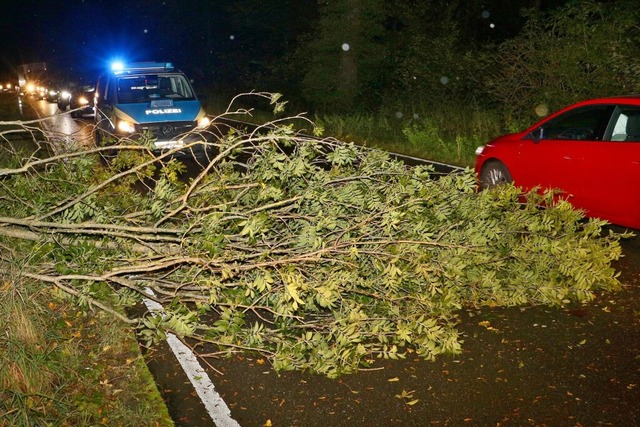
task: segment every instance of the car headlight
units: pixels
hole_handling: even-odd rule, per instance
[[[71,94],[70,93],[66,91],[62,91],[60,95],[62,99],[70,98],[71,96]]]
[[[81,105],[87,105],[89,102],[87,98],[83,96],[81,96],[80,98],[79,96],[78,103]]]
[[[201,117],[203,118],[198,119],[197,128],[199,129],[203,129],[209,126],[210,122],[210,119],[206,116]]]
[[[476,148],[475,153],[476,156],[481,155],[483,153],[485,146],[483,145],[484,146],[480,146]]]
[[[124,120],[118,120],[117,123],[117,130],[127,133],[133,133],[135,132],[135,128],[134,124],[128,121]]]

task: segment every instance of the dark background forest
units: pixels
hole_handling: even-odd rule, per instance
[[[32,2],[4,17],[0,42],[4,70],[23,62],[46,61],[53,70],[97,75],[110,59],[173,61],[220,103],[234,95],[249,90],[280,92],[298,109],[319,114],[367,114],[412,117],[423,117],[435,110],[463,108],[468,111],[499,111],[507,128],[587,97],[638,93],[640,84],[640,11],[635,0],[530,0],[512,1],[490,0],[285,0],[277,1],[243,0],[90,1],[73,0],[60,5],[52,1]]]

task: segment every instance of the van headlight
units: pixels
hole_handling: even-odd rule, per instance
[[[134,124],[128,121],[124,120],[118,120],[117,123],[117,130],[118,130],[125,133],[133,133],[135,132],[135,128]]]
[[[197,126],[198,129],[203,129],[208,127],[210,123],[210,119],[206,116],[201,117],[203,118],[198,119]]]

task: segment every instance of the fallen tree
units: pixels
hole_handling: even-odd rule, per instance
[[[245,351],[258,351],[278,370],[305,369],[331,376],[354,371],[377,357],[399,358],[409,349],[425,359],[461,351],[457,312],[466,307],[538,304],[560,305],[594,298],[596,292],[620,287],[610,262],[620,257],[619,234],[603,232],[604,221],[586,219],[566,202],[555,202],[552,194],[529,194],[523,204],[519,189],[509,186],[478,194],[472,171],[440,176],[427,166],[409,167],[381,152],[334,140],[304,136],[283,120],[252,128],[235,128],[206,143],[207,157],[198,173],[181,180],[185,165],[167,153],[155,158],[146,148],[121,142],[118,155],[105,167],[100,161],[101,148],[77,152],[65,152],[49,158],[15,160],[0,170],[0,241],[4,274],[49,283],[85,307],[103,309],[138,327],[142,338],[150,342],[163,338],[167,331],[217,346],[216,355]],[[164,306],[164,316],[125,317],[117,306],[133,304],[147,297]]]

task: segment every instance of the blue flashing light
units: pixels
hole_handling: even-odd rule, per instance
[[[122,71],[124,68],[124,63],[123,63],[120,61],[116,61],[111,64],[111,70],[115,72]]]

